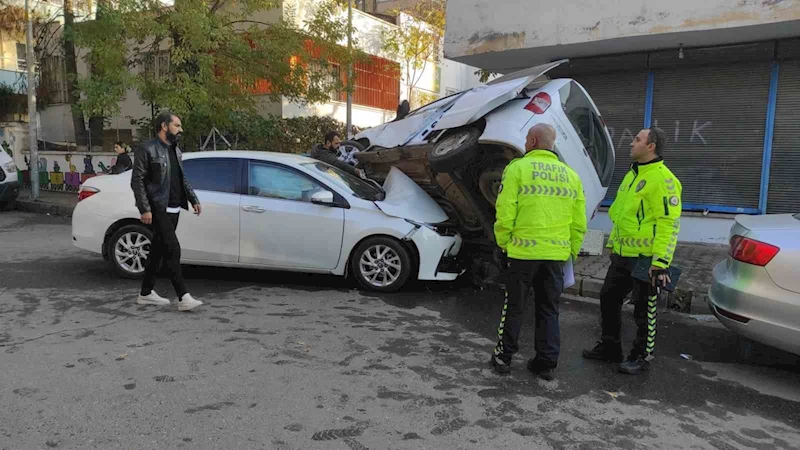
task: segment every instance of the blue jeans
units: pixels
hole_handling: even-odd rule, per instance
[[[508,275],[504,306],[498,333],[498,342],[493,353],[509,365],[514,354],[519,351],[519,341],[523,320],[530,303],[529,292],[533,289],[534,299],[536,365],[545,368],[556,368],[560,352],[560,333],[558,303],[563,290],[564,280],[563,267],[565,262],[557,261],[529,261],[508,259]]]

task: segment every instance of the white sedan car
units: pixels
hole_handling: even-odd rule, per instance
[[[393,170],[382,187],[362,180],[324,163],[298,155],[260,152],[225,151],[183,154],[185,171],[203,207],[201,216],[182,210],[177,233],[182,249],[182,263],[196,265],[256,268],[353,276],[362,287],[376,291],[396,291],[413,276],[420,280],[452,281],[460,274],[455,261],[463,240],[458,233],[437,225],[447,220],[447,215],[424,191],[399,170]],[[73,243],[79,248],[101,254],[120,275],[132,278],[143,277],[152,233],[140,221],[130,186],[131,170],[121,174],[90,178],[81,188],[72,223]]]

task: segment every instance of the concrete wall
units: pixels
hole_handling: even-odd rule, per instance
[[[714,244],[727,244],[730,229],[734,222],[733,216],[707,217],[685,213],[681,218],[681,230],[679,236],[679,242],[686,242],[705,243]],[[611,232],[612,224],[608,216],[607,212],[598,212],[594,219],[589,222],[588,227],[595,230],[602,230],[606,236]]]
[[[556,58],[586,56],[602,53],[618,53],[676,47],[681,43],[686,46],[730,43],[785,37],[796,34],[800,23],[800,0],[679,0],[656,2],[644,0],[619,0],[600,4],[593,0],[567,0],[560,2],[545,0],[496,0],[489,2],[478,0],[449,0],[447,4],[447,30],[445,40],[445,53],[447,57],[469,63],[478,55],[491,56],[481,67],[513,67],[515,63],[511,61],[500,62],[496,53],[508,53],[517,49],[517,65],[524,66]],[[537,52],[521,52],[526,49],[541,49]],[[587,44],[603,42],[602,47]]]
[[[346,103],[338,102],[331,102],[323,104],[309,105],[300,105],[284,100],[283,109],[283,117],[289,118],[296,117],[323,116],[331,117],[343,123],[346,123]],[[354,105],[352,111],[352,121],[353,125],[362,129],[373,127],[384,123],[395,118],[396,111],[391,111],[365,107]]]
[[[102,174],[104,169],[112,166],[116,161],[117,155],[113,153],[93,153],[89,154],[74,152],[57,152],[39,151],[38,156],[38,165],[41,189],[59,191],[78,191],[80,185],[88,179]],[[22,175],[21,183],[26,184],[30,183],[30,174],[29,170],[32,163],[28,152],[24,151],[19,155],[15,155],[15,162]]]

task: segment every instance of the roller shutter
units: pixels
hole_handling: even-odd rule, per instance
[[[646,86],[647,80],[646,53],[584,60],[574,60],[570,64],[557,68],[548,75],[552,78],[572,78],[583,86],[597,106],[609,130],[615,150],[615,171],[605,200],[613,200],[621,181],[630,167],[630,144],[635,136],[643,128],[646,100]]]
[[[800,60],[783,61],[780,68],[775,122],[773,138],[769,190],[767,202],[767,213],[800,213],[800,145]]]
[[[664,155],[666,164],[682,182],[684,206],[707,205],[754,209],[758,209],[765,128],[771,69],[769,60],[693,66],[654,68],[653,124],[665,130],[668,137],[668,144]]]

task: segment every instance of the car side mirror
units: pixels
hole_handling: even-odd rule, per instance
[[[315,204],[330,205],[334,205],[334,196],[332,192],[328,191],[320,191],[313,194],[311,198],[311,202]]]

